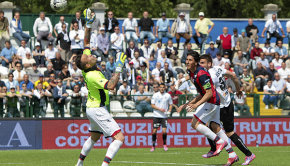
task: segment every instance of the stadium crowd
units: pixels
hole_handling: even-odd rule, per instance
[[[186,75],[185,64],[187,53],[197,51],[201,54],[209,54],[213,59],[213,66],[221,66],[237,75],[245,93],[240,97],[235,95],[235,87],[231,79],[226,79],[226,84],[235,102],[235,109],[243,115],[250,115],[246,100],[246,93],[252,93],[259,91],[266,93],[264,100],[267,110],[272,103],[276,109],[278,101],[283,100],[285,96],[281,95],[277,96],[272,94],[290,94],[290,61],[287,49],[283,44],[285,33],[275,14],[265,23],[265,27],[262,31],[261,36],[266,32],[266,42],[263,46],[258,42],[259,30],[254,24],[252,19],[248,19],[248,25],[243,29],[234,28],[231,33],[227,27],[223,27],[223,33],[215,41],[211,41],[207,49],[205,44],[210,33],[214,28],[214,24],[210,19],[206,18],[203,12],[199,12],[199,18],[193,28],[185,19],[185,13],[180,13],[171,26],[164,12],[155,24],[146,10],[138,22],[131,11],[121,26],[111,10],[102,24],[97,17],[93,23],[90,46],[93,54],[98,57],[98,66],[108,81],[114,75],[116,54],[124,51],[127,55],[126,67],[123,71],[119,84],[110,94],[116,99],[135,101],[137,111],[143,115],[147,112],[152,112],[150,101],[151,95],[158,91],[159,84],[164,83],[166,87],[166,91],[171,95],[174,106],[173,110],[178,106],[180,94],[196,94],[195,88],[190,81],[182,83],[181,79]],[[27,44],[30,40],[30,35],[23,32],[20,13],[16,12],[11,22],[4,16],[4,12],[0,10],[0,31],[1,49],[0,60],[1,64],[0,99],[0,117],[46,117],[47,104],[50,103],[53,110],[54,117],[65,117],[64,109],[70,109],[70,117],[80,117],[82,113],[85,114],[85,105],[88,92],[81,70],[77,68],[74,59],[77,55],[81,54],[84,47],[84,32],[85,22],[80,12],[76,12],[75,17],[70,24],[66,22],[64,16],[60,16],[58,23],[53,26],[49,18],[45,16],[44,12],[40,13],[33,26],[33,34],[37,41],[33,47],[29,48]],[[20,42],[18,50],[12,46],[10,40],[10,35]],[[290,42],[290,20],[286,26],[288,37]],[[276,37],[277,41],[274,46],[269,42],[272,37]],[[184,45],[180,47],[180,37],[185,39]],[[167,43],[162,43],[162,38],[168,38]],[[196,44],[190,42],[192,37]],[[49,41],[47,46],[43,40]],[[32,114],[26,112],[32,109]],[[172,43],[176,40],[176,46]]]

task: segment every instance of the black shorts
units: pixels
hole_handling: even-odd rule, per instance
[[[153,128],[160,128],[158,127],[162,126],[162,128],[167,128],[167,118],[153,118]]]
[[[230,132],[234,131],[234,106],[232,102],[232,100],[230,104],[228,107],[221,108],[220,111],[220,120],[223,124],[224,129],[226,132]]]
[[[72,49],[71,52],[72,50],[72,54],[76,54],[79,55],[83,54],[83,49]]]

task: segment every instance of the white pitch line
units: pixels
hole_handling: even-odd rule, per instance
[[[124,161],[113,161],[111,162],[117,163],[121,163],[136,164],[148,164],[163,165],[179,165],[194,166],[214,166],[212,165],[196,164],[192,164],[178,163],[170,163],[154,162],[140,162]]]
[[[26,163],[0,163],[0,165],[8,165],[6,164],[11,165],[18,165],[16,164],[22,165]]]

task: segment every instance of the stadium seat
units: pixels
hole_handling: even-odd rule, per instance
[[[140,113],[136,112],[132,113],[128,116],[131,117],[142,117],[142,115]]]
[[[123,108],[126,109],[124,108],[134,110],[135,108],[135,103],[132,101],[125,101],[123,104]]]
[[[115,117],[127,117],[129,116],[125,113],[117,113]]]
[[[186,117],[193,117],[194,112],[187,112],[186,115]]]
[[[172,115],[172,117],[180,117],[180,114],[176,112],[173,112]]]
[[[144,115],[144,117],[153,117],[154,114],[151,112],[146,112]]]
[[[134,113],[138,111],[135,109],[131,110],[133,109],[128,109],[124,108],[123,111],[127,113]]]
[[[123,112],[123,109],[121,104],[120,101],[118,101],[114,100],[116,101],[111,101],[110,104],[110,111],[113,113],[118,113]]]
[[[234,112],[234,116],[237,117],[241,115],[237,112]]]

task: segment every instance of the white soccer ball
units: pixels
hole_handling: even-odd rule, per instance
[[[64,10],[66,8],[67,4],[67,0],[50,0],[50,5],[53,10],[58,12]]]

